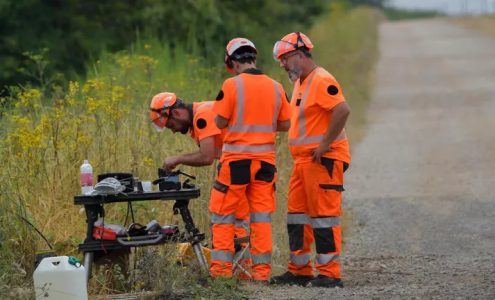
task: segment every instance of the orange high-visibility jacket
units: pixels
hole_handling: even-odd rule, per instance
[[[319,146],[325,133],[326,133],[332,117],[330,110],[338,104],[345,101],[342,91],[337,81],[332,75],[322,68],[318,67],[313,70],[305,79],[302,83],[298,79],[295,83],[291,100],[292,113],[291,122],[291,127],[289,131],[289,149],[296,163],[311,162],[311,151]],[[322,157],[336,159],[350,164],[349,144],[344,129],[329,146],[335,150],[332,152],[326,152]]]
[[[215,154],[215,159],[220,159],[222,152],[223,140],[227,129],[220,130],[216,125],[214,121],[215,114],[212,110],[213,105],[215,101],[206,101],[204,102],[194,102],[190,111],[192,122],[192,126],[190,132],[190,136],[194,139],[198,146],[199,146],[201,140],[207,137],[214,136]]]
[[[225,81],[212,110],[219,115],[229,120],[223,147],[223,159],[257,159],[262,160],[275,165],[275,142],[277,121],[289,120],[291,116],[291,109],[284,90],[281,84],[273,80],[259,70],[255,69],[248,69],[239,75]]]

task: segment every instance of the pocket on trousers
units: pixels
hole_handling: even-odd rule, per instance
[[[334,163],[337,160],[333,159],[322,157],[321,160],[321,164],[326,168],[328,173],[331,179],[333,176]]]
[[[229,188],[230,187],[218,181],[215,181],[213,185],[209,207],[210,211],[220,214],[222,214],[222,208],[226,194]]]
[[[344,190],[342,185],[319,184],[318,195],[318,216],[342,216],[341,203],[342,191]]]
[[[275,173],[277,172],[275,165],[262,161],[261,162],[261,166],[259,170],[256,174],[255,176],[255,180],[257,180],[267,182],[271,182],[273,181],[275,177]]]
[[[247,159],[249,160],[245,160],[231,161],[229,164],[230,168],[231,184],[234,185],[242,185],[250,183],[251,179],[251,160]]]

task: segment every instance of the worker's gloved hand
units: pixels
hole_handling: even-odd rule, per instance
[[[174,168],[179,164],[179,156],[171,156],[173,157],[168,157],[164,160],[163,164],[163,168],[167,173],[171,173]]]

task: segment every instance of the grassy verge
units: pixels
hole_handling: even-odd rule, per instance
[[[73,195],[79,194],[79,168],[84,158],[89,158],[96,174],[113,171],[128,171],[144,180],[156,179],[156,169],[166,156],[196,151],[197,147],[189,137],[175,136],[170,132],[158,133],[150,126],[147,108],[153,95],[165,90],[174,92],[187,102],[209,100],[214,98],[227,75],[222,64],[215,68],[207,68],[200,58],[190,57],[178,48],[172,49],[155,41],[148,41],[134,46],[131,51],[104,55],[94,67],[92,78],[80,83],[71,83],[69,91],[55,87],[50,97],[44,96],[34,89],[17,93],[16,107],[5,112],[2,120],[5,134],[0,143],[0,211],[5,212],[0,217],[0,298],[21,299],[30,294],[35,249],[46,248],[41,240],[19,217],[27,219],[44,233],[59,255],[74,255],[82,259],[76,248],[85,235],[85,214],[81,207],[73,206]],[[370,96],[373,66],[377,56],[377,25],[380,17],[375,11],[363,8],[347,12],[335,8],[330,15],[315,24],[308,34],[315,46],[314,53],[317,64],[327,69],[339,80],[352,111],[348,126],[348,133],[353,144],[362,136],[365,122],[365,110]],[[161,247],[151,254],[150,268],[131,268],[150,275],[126,278],[118,268],[97,270],[89,285],[91,294],[110,294],[138,291],[143,289],[164,291],[170,296],[181,295],[187,298],[242,298],[250,291],[221,282],[209,290],[198,290],[193,283],[198,273],[194,267],[184,269],[176,265],[171,251]],[[286,136],[282,134],[278,136],[277,159],[278,167],[277,198],[277,210],[273,218],[274,246],[273,261],[274,273],[284,271],[289,254],[285,222],[288,181],[292,168],[292,160],[287,150]],[[181,170],[198,175],[197,183],[202,189],[202,198],[190,202],[196,225],[210,235],[210,219],[207,207],[216,166],[196,169],[181,166]],[[149,201],[135,206],[135,221],[145,224],[154,218],[164,224],[177,222],[177,216],[172,215],[172,203]],[[124,204],[107,205],[105,221],[115,224],[123,224],[126,208]],[[261,67],[273,78],[283,82],[289,94],[291,90],[285,72],[274,61]],[[141,250],[131,255],[133,262],[141,261],[149,253]]]
[[[475,30],[488,35],[495,37],[495,15],[486,15],[488,16],[465,17],[461,18],[457,18],[449,19],[452,23],[463,26],[469,29]]]

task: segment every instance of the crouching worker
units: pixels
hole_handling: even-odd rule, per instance
[[[164,92],[157,95],[152,99],[150,110],[151,120],[156,129],[161,132],[166,128],[170,129],[174,134],[178,132],[185,134],[189,133],[199,147],[198,151],[194,153],[180,155],[168,157],[163,161],[163,168],[170,173],[177,165],[195,166],[193,167],[209,166],[213,163],[215,159],[221,159],[223,141],[226,130],[220,130],[216,125],[214,121],[215,113],[212,112],[213,102],[195,102],[191,104],[184,103],[173,93]],[[247,230],[249,223],[249,212],[247,200],[244,198],[237,209],[233,220],[235,224],[235,235],[238,237],[243,237],[248,235]],[[242,263],[244,268],[249,268],[252,263],[248,254]],[[240,273],[239,278],[244,279],[248,278],[245,273]],[[237,249],[239,253],[241,249]]]

